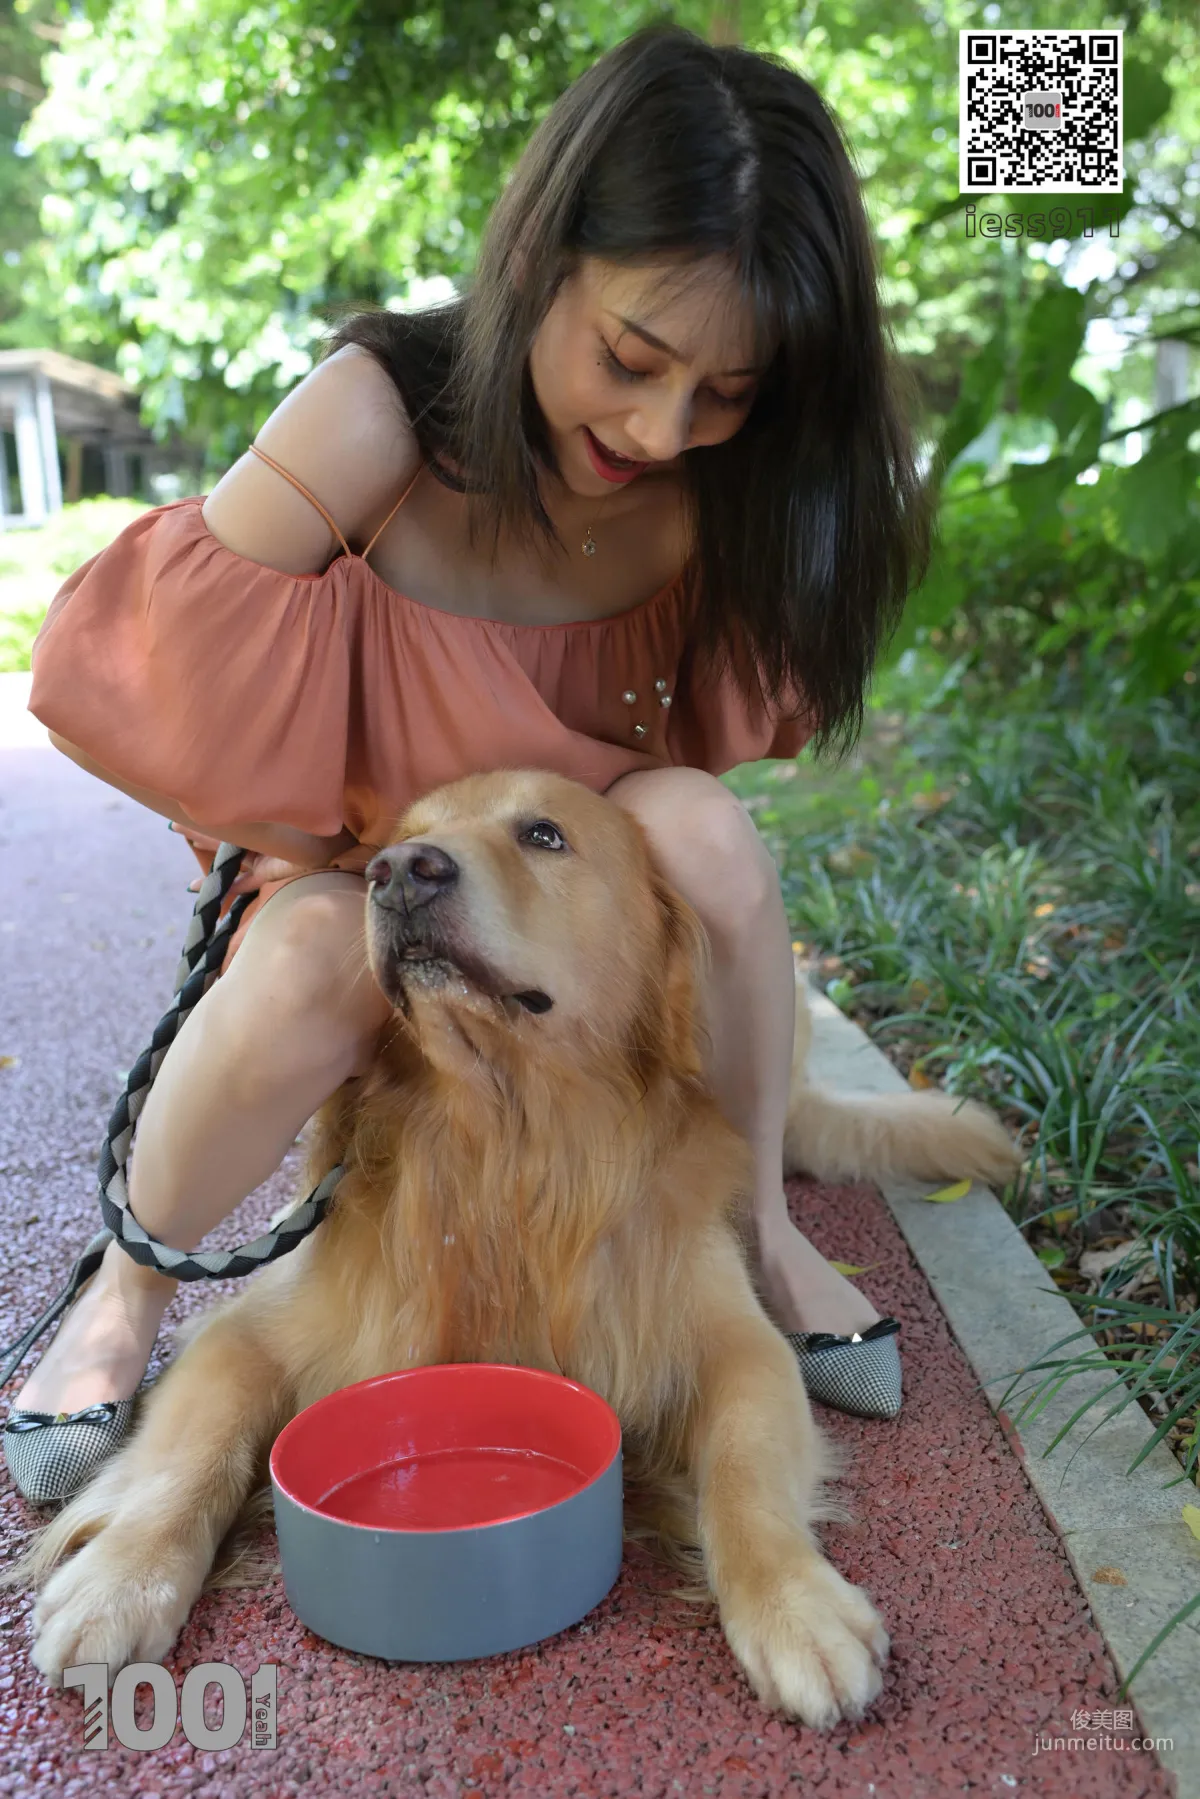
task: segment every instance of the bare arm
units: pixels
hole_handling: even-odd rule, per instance
[[[349,344],[312,370],[264,422],[254,441],[316,497],[338,524],[352,550],[359,551],[386,518],[420,466],[421,450],[393,381],[368,352]],[[285,573],[301,575],[324,571],[338,546],[330,527],[309,500],[260,457],[249,450],[223,474],[203,503],[202,518],[213,535],[233,552]]]
[[[420,466],[419,446],[394,383],[368,352],[349,344],[315,367],[267,418],[255,441],[315,495],[339,524],[352,548],[368,541]],[[321,513],[272,467],[248,450],[220,479],[201,507],[204,522],[215,538],[238,555],[286,574],[317,574],[325,568],[337,544]],[[319,868],[359,841],[347,830],[327,839],[269,822],[233,825],[191,819],[176,799],[126,783],[69,742],[51,733],[53,745],[90,773],[154,811],[196,832],[299,865]]]

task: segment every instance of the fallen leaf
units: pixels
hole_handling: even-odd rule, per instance
[[[1186,1504],[1181,1509],[1181,1515],[1193,1535],[1200,1539],[1200,1507],[1190,1504]]]
[[[918,1065],[914,1065],[909,1074],[908,1078],[910,1087],[917,1090],[923,1090],[932,1089],[935,1085],[934,1081],[928,1076],[924,1072]]]
[[[1122,1571],[1114,1566],[1105,1566],[1095,1570],[1091,1577],[1093,1583],[1117,1586],[1127,1586],[1127,1580]]]
[[[851,1277],[859,1275],[877,1268],[881,1264],[873,1264],[862,1267],[853,1265],[838,1261],[831,1261],[830,1265],[838,1272],[844,1276]]]
[[[922,791],[912,795],[910,803],[915,811],[928,814],[939,810],[955,797],[953,790],[943,790],[941,791]]]
[[[953,1185],[924,1196],[930,1203],[945,1203],[959,1200],[969,1192],[972,1184],[969,1177]]]
[[[1159,1271],[1152,1256],[1142,1263],[1127,1281],[1115,1291],[1114,1298],[1127,1299],[1144,1288],[1156,1288],[1159,1283]],[[1155,1325],[1154,1330],[1160,1328]]]
[[[1079,1272],[1086,1277],[1095,1277],[1103,1274],[1129,1256],[1134,1249],[1144,1246],[1144,1239],[1136,1238],[1121,1243],[1111,1248],[1085,1251],[1079,1258]]]
[[[1056,908],[1053,903],[1047,902],[1037,906],[1034,910],[1034,917],[1045,917],[1053,914]]]
[[[860,846],[852,844],[831,850],[826,857],[827,866],[837,873],[851,875],[869,870],[875,866],[875,857]]]
[[[16,1067],[20,1065],[20,1057],[5,1054],[0,1056],[0,1068]]]

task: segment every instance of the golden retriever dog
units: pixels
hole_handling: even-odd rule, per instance
[[[339,1161],[347,1169],[321,1228],[179,1333],[183,1347],[145,1397],[131,1437],[3,1578],[41,1589],[33,1612],[34,1664],[56,1684],[70,1664],[158,1661],[170,1650],[250,1499],[261,1499],[272,1441],[296,1412],[349,1383],[425,1363],[492,1361],[557,1371],[603,1395],[622,1424],[628,1522],[692,1557],[715,1601],[730,1647],[760,1701],[819,1729],[862,1714],[879,1693],[890,1639],[872,1602],[825,1559],[814,1524],[847,1515],[825,1492],[844,1465],[815,1422],[794,1352],[759,1303],[746,1226],[754,1157],[710,1094],[699,1047],[710,947],[699,917],[657,872],[644,828],[619,804],[555,774],[522,770],[470,776],[415,802],[368,873],[364,947],[372,975],[396,1008],[370,1073],[341,1087],[312,1121],[303,1195]],[[785,1168],[833,1177],[1010,1178],[1019,1160],[1005,1131],[985,1109],[935,1093],[853,1098],[807,1086],[804,1074],[811,1030],[801,979]]]

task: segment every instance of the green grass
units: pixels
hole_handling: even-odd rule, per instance
[[[1200,1449],[1200,691],[1186,683],[1172,698],[1126,700],[1113,677],[1045,676],[1001,694],[967,671],[911,654],[884,684],[853,763],[832,771],[809,760],[744,767],[726,778],[751,810],[778,863],[789,916],[831,998],[870,1034],[908,1078],[988,1101],[1026,1146],[1026,1167],[1003,1203],[1081,1319],[1077,1353],[1028,1366],[1045,1376],[1025,1398],[1018,1420],[1074,1374],[1099,1366],[1112,1372],[1116,1406],[1139,1402],[1181,1464],[1180,1482],[1196,1482]]]

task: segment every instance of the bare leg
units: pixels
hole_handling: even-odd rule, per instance
[[[756,1188],[753,1208],[764,1300],[777,1325],[785,1331],[830,1331],[845,1335],[867,1328],[880,1317],[870,1301],[830,1264],[789,1219],[782,1180],[784,1127],[790,1081],[795,1023],[794,962],[778,877],[765,883],[766,895],[757,905],[744,909],[732,926],[706,922],[712,949],[711,974],[705,996],[712,1047],[710,1081],[725,1118],[748,1140],[756,1155]]]
[[[324,870],[280,889],[256,916],[232,964],[201,998],[167,1051],[138,1123],[128,1176],[131,1209],[150,1234],[173,1247],[191,1249],[276,1169],[306,1122],[345,1080],[364,1070],[371,1046],[392,1010],[368,973],[361,944],[365,883],[358,875]],[[49,1347],[13,1403],[23,1409],[70,1412],[97,1401],[129,1397],[137,1388],[177,1281],[136,1264],[114,1240],[97,1271],[65,1314]],[[294,908],[319,891],[331,904],[315,917],[311,955],[296,941]]]
[[[636,771],[615,780],[605,793],[641,822],[663,875],[700,916],[711,942],[710,976],[698,999],[711,1040],[706,1072],[726,1120],[747,1139],[757,1158],[753,1215],[763,1297],[777,1325],[784,1330],[828,1330],[847,1335],[876,1321],[879,1316],[865,1296],[837,1272],[789,1220],[783,1186],[783,1137],[790,1083],[795,1021],[794,966],[778,871],[769,850],[743,807],[732,808],[729,796],[710,775],[688,767]]]

